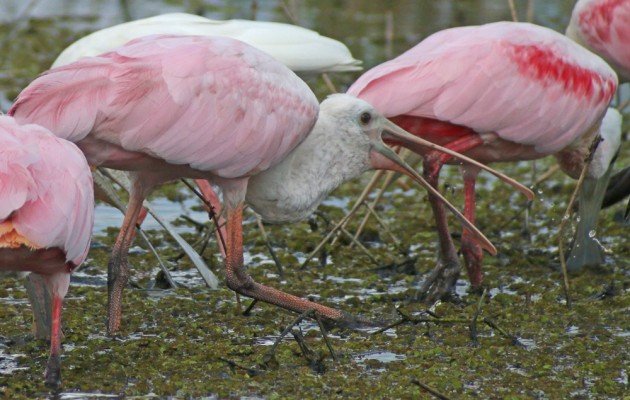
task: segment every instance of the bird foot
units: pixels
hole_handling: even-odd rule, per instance
[[[57,354],[51,354],[48,361],[45,374],[45,385],[49,388],[55,390],[60,388],[61,384],[61,365],[60,356]]]
[[[455,297],[455,286],[460,274],[461,268],[458,262],[454,261],[446,263],[440,262],[425,280],[421,287],[418,291],[414,299],[416,301],[421,301],[430,304],[434,303],[439,300],[446,300]]]

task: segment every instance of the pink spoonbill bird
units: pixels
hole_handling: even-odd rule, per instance
[[[630,81],[630,0],[578,0],[573,10],[570,22],[566,31],[566,35],[580,44],[604,58],[617,72],[621,82]]]
[[[307,85],[286,67],[268,55],[242,42],[225,37],[173,36],[144,36],[101,56],[83,58],[74,63],[48,71],[33,82],[19,95],[10,112],[18,121],[42,124],[59,136],[75,142],[84,152],[90,164],[131,171],[132,188],[128,208],[108,266],[109,311],[108,330],[111,335],[118,330],[121,322],[121,296],[128,277],[127,256],[133,227],[143,200],[154,187],[166,181],[183,177],[206,179],[222,188],[227,222],[226,278],[228,287],[244,295],[297,312],[313,309],[326,319],[343,322],[349,320],[347,314],[257,283],[248,275],[243,264],[242,211],[246,201],[267,220],[282,222],[306,217],[327,194],[343,182],[372,168],[391,169],[407,173],[426,186],[436,197],[440,195],[383,143],[382,137],[393,138],[407,145],[437,147],[404,131],[381,116],[365,101],[346,95],[332,95],[320,105]],[[485,237],[448,203],[481,246],[493,252],[494,248]]]
[[[385,116],[413,134],[467,155],[483,163],[535,159],[554,154],[564,172],[575,178],[579,175],[590,144],[617,86],[617,75],[603,60],[564,36],[549,29],[525,23],[500,22],[484,25],[448,29],[434,34],[398,57],[375,67],[364,74],[349,88],[348,93],[369,102]],[[460,266],[441,204],[431,200],[437,224],[440,246],[440,261],[423,286],[427,300],[434,300],[451,292],[459,274]],[[482,252],[464,229],[461,242],[468,274],[473,286],[481,285]],[[474,166],[464,165],[465,216],[473,222],[475,217],[475,182],[478,170]],[[439,172],[443,164],[451,161],[448,155],[431,152],[424,155],[424,174],[428,181],[437,187]]]
[[[69,64],[83,57],[95,56],[112,50],[136,38],[153,34],[191,35],[208,36],[222,36],[237,39],[265,52],[285,65],[294,72],[301,74],[356,71],[361,69],[361,61],[354,59],[348,48],[342,43],[311,30],[290,24],[261,21],[237,20],[213,20],[200,16],[183,13],[170,13],[124,23],[98,30],[74,42],[63,51],[52,64],[53,68]],[[218,212],[222,207],[210,185],[203,180],[196,181],[206,198]],[[139,223],[140,225],[146,212],[140,214]],[[216,240],[222,252],[221,240]]]
[[[52,319],[50,339],[50,354],[46,368],[45,381],[50,386],[56,387],[60,384],[61,319],[62,304],[69,287],[70,273],[85,260],[89,248],[93,219],[94,204],[91,172],[83,154],[74,144],[55,136],[45,128],[33,124],[19,125],[12,117],[0,116],[0,270],[25,271],[40,275],[52,297]]]

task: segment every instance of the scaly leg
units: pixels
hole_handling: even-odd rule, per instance
[[[50,337],[50,353],[45,374],[45,384],[52,388],[58,388],[61,383],[61,362],[60,358],[61,350],[61,319],[63,300],[69,287],[70,277],[70,273],[60,273],[45,277],[48,288],[52,294],[51,330]]]
[[[446,215],[446,211],[441,201],[429,194],[429,201],[431,205],[436,222],[436,228],[438,233],[439,245],[439,255],[438,264],[426,279],[419,291],[421,297],[427,302],[432,303],[453,293],[461,268],[455,247],[448,228],[448,224]],[[437,189],[439,176],[442,165],[438,162],[425,161],[423,169],[425,178],[427,182]]]
[[[112,251],[112,255],[108,264],[108,334],[113,335],[119,330],[121,322],[122,312],[122,292],[128,281],[129,273],[127,262],[127,253],[135,235],[135,227],[142,208],[142,204],[146,195],[139,184],[139,180],[135,180],[132,185],[128,206],[122,226]]]
[[[231,199],[225,199],[227,214],[227,231],[226,244],[227,248],[226,263],[226,274],[227,286],[236,292],[254,299],[266,302],[294,312],[301,313],[312,310],[328,321],[343,325],[351,325],[361,322],[349,314],[281,291],[255,282],[246,271],[243,259],[242,224],[242,215],[244,204],[244,187],[241,193],[223,193]]]
[[[224,249],[222,241],[226,236],[225,220],[222,214],[222,206],[217,195],[213,189],[209,181],[201,179],[196,179],[195,182],[199,188],[205,199],[209,202],[213,209],[208,209],[208,207],[204,205],[208,212],[216,215],[218,226],[216,232],[216,238],[219,249],[224,259],[226,255],[226,250]]]
[[[461,244],[461,249],[465,260],[465,264],[472,287],[476,288],[480,287],[483,277],[481,271],[483,257],[483,253],[481,248],[471,237],[470,233],[464,228],[462,235]],[[475,223],[475,184],[479,169],[473,166],[463,166],[465,200],[464,215],[470,222]]]
[[[445,207],[442,202],[429,194],[429,199],[436,222],[440,249],[438,264],[426,279],[419,291],[422,298],[427,302],[434,302],[453,293],[460,273],[461,267],[453,241],[449,231]],[[428,183],[439,190],[438,180],[442,165],[450,160],[452,156],[438,152],[430,152],[424,157],[423,166],[423,174]],[[462,153],[484,143],[480,135],[466,135],[445,145],[449,149]]]

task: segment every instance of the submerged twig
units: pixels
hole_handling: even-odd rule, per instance
[[[300,266],[301,269],[305,267],[308,263],[324,246],[333,235],[336,234],[340,227],[344,225],[352,216],[358,209],[361,204],[357,202],[353,207],[348,214],[341,219],[316,247],[305,259]]]
[[[296,5],[295,1],[291,0],[286,1],[282,0],[280,4],[284,12],[287,17],[292,23],[296,25],[300,25],[298,19]]]
[[[257,303],[258,301],[257,299],[253,299],[247,308],[243,311],[242,315],[245,316],[249,316],[251,312],[251,311]]]
[[[330,353],[333,360],[333,361],[337,362],[338,360],[335,352],[330,342],[328,337],[327,332],[321,319],[319,315],[315,314],[316,319],[326,345]]]
[[[456,323],[469,323],[469,321],[465,319],[443,319],[434,313],[429,310],[422,311],[433,318],[419,318],[410,316],[403,312],[400,308],[396,308],[397,313],[401,316],[401,319],[372,333],[372,335],[382,333],[394,327],[401,325],[405,323],[410,323],[416,325],[422,323],[447,324]]]
[[[299,315],[283,330],[278,338],[274,342],[272,346],[263,357],[263,365],[267,366],[275,356],[276,349],[284,337],[298,324],[303,320],[307,318],[312,318],[315,314],[315,309],[310,309]]]
[[[106,178],[107,176],[103,174],[100,169],[96,169],[93,173],[93,179],[95,183],[106,196],[112,205],[124,214],[126,213],[126,207],[122,199],[118,195],[112,184]],[[157,260],[160,267],[164,274],[167,281],[172,288],[177,288],[178,286],[172,277],[168,269],[163,262],[157,251],[151,243],[146,235],[139,225],[136,225],[136,230],[149,249],[153,254]]]
[[[324,82],[332,94],[337,93],[338,93],[338,91],[331,79],[328,75],[327,73],[322,73],[322,77]]]
[[[230,360],[222,357],[217,358],[226,363],[233,369],[240,369],[246,371],[248,375],[253,376],[259,375],[262,371],[252,368],[246,367],[236,363],[236,362]]]
[[[209,219],[213,221],[217,229],[217,232],[224,250],[227,252],[226,242],[223,236],[217,217],[214,206],[206,199],[204,195],[199,192],[193,185],[189,183],[186,179],[182,178],[181,181],[202,201],[208,210]]]
[[[532,183],[532,187],[535,187],[539,185],[543,182],[545,181],[555,174],[560,168],[559,164],[555,164],[552,166],[545,172],[541,175]]]
[[[469,326],[471,339],[474,345],[478,345],[478,341],[477,334],[478,336],[477,327],[477,321],[480,314],[482,310],[483,304],[487,291],[487,289],[484,289],[478,302],[477,307]]]
[[[276,266],[279,275],[282,279],[284,276],[284,270],[282,265],[276,253],[271,244],[267,233],[264,227],[261,217],[256,213],[256,218],[257,224],[262,235],[266,246]]]
[[[527,3],[526,20],[531,23],[533,22],[535,13],[535,0],[528,0]]]
[[[513,22],[518,22],[518,17],[516,7],[514,1],[515,0],[508,0],[508,3],[510,10],[511,15]]]
[[[215,274],[209,269],[205,262],[197,252],[178,234],[170,223],[162,219],[153,209],[148,201],[144,201],[143,206],[152,217],[163,227],[182,249],[197,269],[208,286],[212,289],[217,289],[219,281]],[[98,171],[113,181],[129,193],[131,189],[131,184],[126,174],[122,171],[112,170],[98,167]]]
[[[490,318],[484,317],[483,320],[484,323],[501,334],[504,337],[510,340],[514,345],[518,345],[522,347],[524,347],[522,343],[519,341],[518,337],[509,333],[503,329],[499,326],[492,320]]]
[[[417,379],[413,379],[411,382],[416,385],[423,389],[432,395],[441,400],[450,400],[450,398],[425,384],[421,382]]]
[[[169,271],[161,259],[156,250],[143,230],[138,226],[136,226],[137,231],[142,238],[145,243],[149,248],[152,253],[154,254],[163,273],[170,287],[174,288],[178,288],[177,284],[172,277]]]

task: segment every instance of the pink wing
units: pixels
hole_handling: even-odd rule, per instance
[[[436,33],[397,58],[373,68],[358,79],[347,92],[369,102],[388,117],[406,115],[436,119],[468,127],[478,132],[494,132],[504,139],[518,143],[536,146],[536,150],[542,153],[553,153],[569,145],[602,117],[617,85],[616,75],[604,61],[562,35],[548,29],[525,23],[500,22],[481,26],[454,28]]]
[[[18,121],[36,123],[51,129],[56,135],[77,142],[89,135],[119,145],[128,150],[145,152],[174,164],[189,164],[193,167],[226,178],[244,176],[264,170],[277,163],[307,135],[315,121],[318,110],[318,101],[306,84],[287,68],[264,53],[234,39],[214,37],[156,35],[137,39],[114,51],[98,57],[82,59],[72,64],[48,71],[23,91],[10,111]]]
[[[29,182],[28,192],[23,195],[27,200],[14,210],[11,219],[16,231],[41,248],[59,247],[65,251],[67,260],[72,262],[77,266],[82,263],[89,249],[93,218],[94,205],[92,179],[89,167],[81,151],[72,143],[56,137],[45,128],[35,125],[20,126],[11,117],[0,117],[0,134],[4,152],[11,151],[16,156],[27,154],[31,161],[12,178]],[[1,204],[5,202],[3,196]],[[4,154],[1,159],[5,161]]]
[[[578,40],[610,62],[625,80],[630,80],[630,0],[579,0],[574,8],[567,34],[576,33]]]
[[[0,116],[0,222],[4,221],[27,202],[36,198],[36,183],[31,174],[29,168],[40,160],[40,155],[35,147],[24,146],[12,133],[18,128],[12,118]]]

